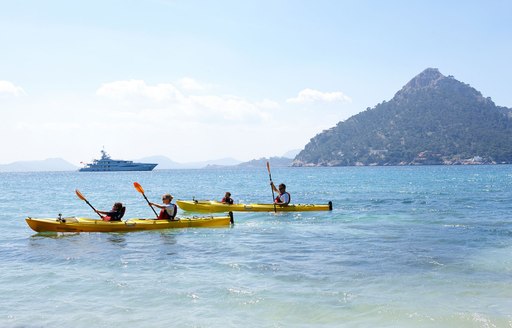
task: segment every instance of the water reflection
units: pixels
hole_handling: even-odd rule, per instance
[[[125,234],[121,233],[109,233],[107,237],[107,240],[113,244],[114,246],[118,246],[122,248],[125,248],[127,245]]]
[[[176,245],[177,243],[176,239],[174,235],[169,233],[161,232],[160,235],[160,239],[161,239],[163,244],[166,245]]]
[[[59,239],[77,236],[78,235],[80,235],[80,232],[39,232],[37,233],[32,235],[31,238],[36,239],[42,239],[46,238],[55,239]]]

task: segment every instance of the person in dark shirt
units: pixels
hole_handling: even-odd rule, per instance
[[[122,218],[124,214],[125,210],[125,208],[122,203],[118,202],[116,202],[110,211],[102,211],[96,210],[96,212],[102,216],[103,221],[120,221]]]
[[[233,199],[231,198],[231,194],[230,192],[226,192],[224,198],[220,201],[223,203],[228,204],[230,205],[234,203]]]

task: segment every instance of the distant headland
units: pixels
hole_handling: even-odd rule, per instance
[[[451,76],[445,76],[434,68],[428,68],[415,77],[396,93],[390,101],[385,101],[354,116],[315,136],[295,158],[293,162],[294,166],[424,165],[487,164],[512,164],[512,109],[495,105],[491,99],[483,97],[481,93],[470,86],[457,80]]]

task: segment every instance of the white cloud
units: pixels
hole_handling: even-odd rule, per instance
[[[186,77],[179,80],[179,84],[182,89],[186,91],[202,91],[206,89],[207,87],[203,85],[194,79],[192,78]]]
[[[297,104],[316,102],[351,102],[351,98],[346,95],[340,91],[334,92],[323,92],[313,89],[307,88],[301,91],[300,91],[297,97],[288,99],[287,100],[288,103],[299,103]]]
[[[26,156],[37,157],[61,156],[76,163],[92,158],[104,144],[116,156],[129,159],[160,154],[180,162],[195,161],[225,157],[233,157],[244,160],[285,153],[289,149],[301,148],[313,136],[321,130],[331,127],[340,120],[340,111],[332,113],[322,104],[311,104],[307,110],[282,102],[278,102],[264,97],[256,99],[229,94],[221,94],[209,88],[199,94],[185,91],[177,82],[164,84],[151,84],[141,80],[126,80],[98,85],[96,99],[87,96],[63,95],[59,97],[44,97],[37,100],[37,111],[27,116],[27,110],[15,110],[28,105],[20,101],[12,105],[13,110],[2,113],[0,136],[20,135],[16,143],[17,147],[4,152],[4,161],[23,159],[17,150],[21,147],[29,150]],[[54,131],[82,131],[74,134],[74,147],[70,147],[67,139]],[[33,145],[33,138],[46,141],[53,146],[45,149]],[[218,147],[226,142],[230,147]],[[28,130],[32,131],[30,135],[22,134]]]
[[[265,99],[260,102],[254,102],[240,97],[229,95],[192,95],[180,92],[173,84],[159,84],[152,86],[141,80],[128,80],[126,81],[117,81],[103,84],[97,91],[96,95],[117,100],[122,107],[116,109],[111,104],[108,109],[114,109],[115,115],[121,114],[130,116],[129,112],[131,108],[138,112],[137,116],[141,119],[149,115],[177,119],[188,121],[217,121],[221,120],[236,121],[266,121],[270,115],[269,110],[279,108],[279,104],[271,100]],[[197,90],[201,87],[200,83],[190,78],[186,78],[177,82],[189,90]]]
[[[172,84],[158,84],[154,86],[147,85],[144,80],[129,80],[127,81],[117,81],[103,84],[96,92],[96,95],[122,100],[146,99],[157,102],[170,100],[180,101],[184,98],[183,94]]]
[[[4,95],[8,95],[17,97],[26,94],[24,90],[20,87],[15,85],[11,82],[3,80],[0,80],[0,96]]]
[[[221,96],[209,95],[207,96],[191,96],[192,105],[196,107],[204,114],[214,115],[226,120],[239,121],[259,119],[257,120],[266,120],[270,116],[263,110],[263,106],[249,101],[240,97],[232,96]]]
[[[272,100],[266,99],[264,99],[264,100],[258,103],[258,106],[262,107],[260,108],[271,109],[279,109],[281,106],[276,102]]]

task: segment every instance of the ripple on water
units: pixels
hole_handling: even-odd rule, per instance
[[[258,170],[176,170],[135,173],[83,175],[76,173],[0,174],[0,220],[4,223],[0,233],[0,295],[0,327],[96,327],[185,326],[202,327],[247,326],[306,326],[415,327],[510,327],[512,264],[511,260],[512,166],[488,167],[304,168],[277,168],[273,175],[286,182],[298,202],[334,202],[333,212],[291,213],[235,213],[235,225],[231,228],[209,229],[188,229],[118,234],[36,234],[29,229],[20,215],[54,216],[58,214],[91,216],[90,209],[73,194],[76,188],[86,191],[90,201],[101,208],[110,206],[114,199],[124,200],[130,216],[147,216],[152,214],[143,200],[133,189],[132,181],[141,181],[150,200],[170,191],[181,198],[211,198],[226,190],[231,190],[237,200],[261,201],[261,195],[269,196],[266,170],[260,180]],[[33,203],[33,194],[38,194],[38,201]]]

